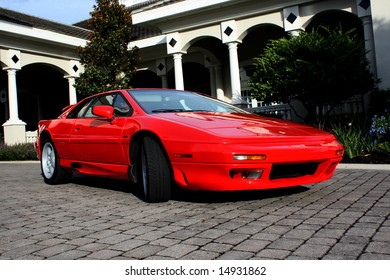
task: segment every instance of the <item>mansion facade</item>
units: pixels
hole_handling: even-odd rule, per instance
[[[390,2],[385,0],[277,0],[273,1],[259,0],[124,0],[120,3],[125,5],[132,11],[133,25],[133,39],[129,47],[138,46],[141,59],[132,87],[154,87],[184,89],[202,92],[231,103],[247,107],[255,107],[263,105],[259,101],[250,99],[247,83],[253,69],[253,58],[259,55],[269,41],[290,35],[297,37],[302,30],[308,31],[321,25],[337,28],[341,26],[345,29],[354,28],[360,38],[364,41],[371,70],[377,78],[381,79],[380,88],[385,89],[390,88],[390,15]],[[85,45],[88,39],[88,26],[83,22],[72,25],[65,25],[0,8],[0,58],[1,62],[0,85],[0,121],[3,126],[3,141],[7,144],[22,143],[32,141],[39,119],[56,118],[64,106],[77,102],[77,94],[73,83],[83,70],[76,48]]]

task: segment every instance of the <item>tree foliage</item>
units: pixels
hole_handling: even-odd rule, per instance
[[[85,47],[79,47],[78,50],[81,60],[80,61],[84,66],[84,71],[76,81],[75,86],[79,94],[85,96],[104,91],[121,88],[129,88],[131,79],[136,70],[139,61],[138,50],[137,48],[128,49],[128,45],[131,40],[132,18],[130,12],[126,9],[124,5],[119,4],[119,0],[96,0],[97,5],[94,5],[91,14],[91,18],[88,22],[92,30],[89,40]]]
[[[267,102],[278,102],[289,103],[292,98],[300,100],[309,111],[309,117],[313,117],[315,105],[334,104],[357,94],[364,94],[375,88],[376,84],[372,74],[369,70],[369,65],[364,48],[364,44],[357,39],[352,30],[344,33],[341,29],[331,31],[323,27],[309,33],[303,32],[298,37],[283,38],[272,41],[266,46],[264,53],[255,59],[255,70],[250,82],[253,98]]]

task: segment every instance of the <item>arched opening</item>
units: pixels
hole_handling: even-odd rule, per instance
[[[238,50],[239,57],[240,63],[241,93],[242,99],[246,101],[249,107],[254,106],[254,107],[258,106],[256,102],[252,102],[250,95],[250,89],[248,83],[254,72],[254,58],[255,58],[262,54],[265,48],[270,41],[282,38],[288,36],[284,29],[279,26],[272,24],[262,24],[253,27],[249,29],[241,44],[239,45]]]
[[[330,10],[328,11],[322,12],[314,16],[306,27],[305,30],[309,32],[319,27],[319,26],[323,26],[331,30],[340,29],[345,32],[352,30],[359,40],[364,41],[364,32],[361,20],[355,15],[351,13],[343,11],[335,10]]]
[[[63,78],[64,74],[60,72],[55,68],[46,64],[37,63],[24,66],[17,74],[18,102],[19,118],[26,123],[26,131],[32,131],[36,130],[38,121],[42,119],[49,119],[58,117],[64,107],[69,104],[69,88],[67,79]]]
[[[160,77],[159,77],[153,72],[149,70],[141,70],[136,72],[132,79],[131,84],[133,88],[161,88],[162,86],[162,82]]]
[[[287,36],[287,35],[283,28],[276,25],[270,24],[261,24],[250,29],[240,45],[239,46],[238,50],[240,61],[244,61],[251,60],[261,54],[268,43],[272,40],[279,39]]]
[[[202,93],[206,94],[211,95],[210,82],[210,77],[209,70],[204,66],[198,63],[194,62],[188,62],[183,64],[183,72],[185,89],[188,90]],[[168,76],[168,88],[175,88],[174,68],[168,72],[167,78]]]

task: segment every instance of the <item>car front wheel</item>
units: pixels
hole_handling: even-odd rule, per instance
[[[70,175],[61,168],[59,164],[60,160],[56,150],[53,144],[49,139],[42,145],[41,165],[41,169],[42,173],[45,183],[53,185],[58,184],[67,183],[70,179]]]
[[[170,169],[170,165],[159,143],[154,138],[148,137],[144,137],[142,145],[140,159],[140,163],[141,167],[139,171],[139,178],[138,182],[140,182],[143,192],[145,200],[149,202],[161,202],[168,201],[171,197],[172,177]]]

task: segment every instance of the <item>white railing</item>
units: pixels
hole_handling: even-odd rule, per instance
[[[263,114],[268,115],[280,118],[286,120],[291,120],[291,109],[290,105],[286,104],[276,104],[278,105],[260,106],[262,107],[249,108],[249,111],[254,112],[252,113]]]
[[[346,101],[343,101],[338,104],[334,105],[330,105],[326,104],[321,106],[317,106],[316,108],[316,112],[317,116],[321,115],[334,116],[342,116],[360,114],[364,113],[364,104],[363,100],[361,96],[355,96]]]
[[[37,139],[37,130],[35,131],[27,131],[26,134],[26,143],[35,143]]]
[[[317,117],[325,116],[333,118],[334,117],[347,117],[355,115],[364,113],[364,101],[362,96],[356,96],[344,101],[343,101],[335,105],[329,104],[322,105],[320,106],[316,106],[315,111]],[[275,105],[269,105],[257,107],[248,108],[248,110],[254,113],[267,115],[287,120],[293,120],[295,114],[292,114],[292,109],[289,104],[277,104]],[[304,115],[305,112],[297,111],[296,114],[299,115]]]

